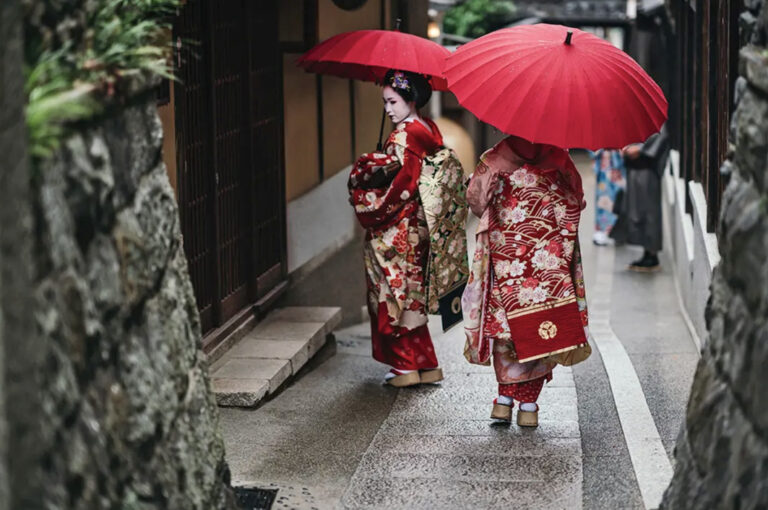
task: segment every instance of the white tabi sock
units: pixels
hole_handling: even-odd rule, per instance
[[[402,375],[418,371],[416,370],[406,370],[394,369],[398,372],[397,374],[390,371],[385,374],[384,380],[387,381],[399,375]]]
[[[538,410],[538,408],[537,404],[533,403],[521,403],[519,407],[520,411],[530,412],[534,412]]]
[[[513,398],[508,396],[503,395],[499,395],[497,399],[497,404],[502,405],[509,406],[513,406],[514,402]]]

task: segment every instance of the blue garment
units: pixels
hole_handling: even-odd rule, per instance
[[[591,155],[595,159],[596,189],[596,230],[609,234],[616,221],[617,217],[613,212],[614,205],[618,192],[626,188],[626,170],[621,152],[617,150],[599,150]]]

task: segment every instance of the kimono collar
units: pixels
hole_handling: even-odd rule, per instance
[[[574,192],[583,198],[583,190],[579,173],[566,150],[550,145],[534,143],[516,136],[509,136],[494,146],[494,152],[500,157],[517,166],[525,164],[535,167],[545,172],[558,170],[567,181]]]
[[[443,144],[443,139],[437,126],[431,119],[423,118],[422,120],[430,127],[428,128],[418,120],[414,120],[407,122],[402,122],[397,125],[396,131],[404,131],[407,135],[405,148],[422,158],[429,154],[433,154],[439,150]]]

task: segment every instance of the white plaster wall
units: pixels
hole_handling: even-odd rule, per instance
[[[357,225],[353,210],[348,201],[347,182],[350,168],[349,166],[307,193],[287,204],[287,238],[288,272],[294,278],[312,270],[328,258],[343,245],[353,239]]]
[[[719,261],[716,235],[706,232],[706,204],[702,187],[697,183],[686,183],[679,175],[679,153],[672,151],[668,169],[663,180],[663,202],[665,246],[669,251],[674,264],[674,271],[681,304],[687,320],[698,344],[707,336],[704,312],[708,298],[713,269]],[[685,200],[686,192],[691,198],[694,210],[692,215],[685,212]]]
[[[693,229],[694,235],[692,272],[693,278],[690,293],[690,312],[691,318],[699,331],[701,338],[705,338],[706,327],[704,316],[705,307],[710,295],[710,286],[712,278],[712,273],[715,267],[719,263],[720,257],[715,234],[706,232],[706,202],[703,186],[698,183],[689,183],[689,192],[692,198],[694,208]]]

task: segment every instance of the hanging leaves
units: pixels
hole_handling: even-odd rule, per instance
[[[66,11],[66,5],[53,3],[47,11],[36,2],[27,2],[27,21],[26,72],[27,118],[31,153],[35,159],[50,157],[73,122],[85,120],[101,112],[104,104],[116,94],[116,85],[127,75],[146,74],[173,80],[171,56],[170,19],[179,6],[180,0],[92,0]]]

